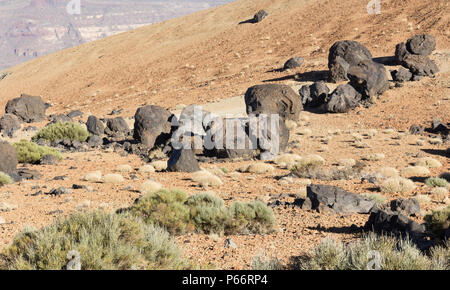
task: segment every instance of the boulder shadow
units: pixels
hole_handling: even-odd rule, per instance
[[[344,226],[342,227],[330,227],[326,228],[322,227],[307,227],[308,229],[313,230],[320,232],[328,233],[347,234],[362,234],[366,231],[368,230],[363,227],[353,226]]]
[[[253,24],[257,23],[254,18],[250,18],[252,19],[245,20],[238,23],[238,25],[247,24],[247,23],[252,24]]]
[[[450,152],[449,150],[439,149],[420,149],[424,152],[429,154],[441,156],[445,157],[450,158]]]
[[[395,57],[393,56],[385,56],[383,57],[377,57],[372,59],[374,62],[385,65],[386,66],[396,66],[398,65],[395,60]]]
[[[326,81],[328,80],[330,75],[329,70],[322,70],[318,71],[313,71],[296,74],[296,80],[303,82],[309,82]]]

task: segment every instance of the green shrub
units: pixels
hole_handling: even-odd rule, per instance
[[[47,269],[56,270],[65,269],[68,262],[67,258],[69,251],[76,251],[80,254],[81,269],[86,270],[161,269],[183,269],[189,267],[188,263],[183,259],[180,251],[167,232],[157,226],[144,224],[140,219],[129,214],[108,214],[101,211],[87,214],[78,213],[68,218],[59,220],[47,227],[37,230],[26,230],[15,237],[12,245],[5,249],[0,258],[0,269]]]
[[[0,171],[0,186],[2,186],[6,185],[11,184],[13,183],[13,179],[7,174],[3,172]]]
[[[402,239],[399,240],[389,236],[371,233],[366,235],[359,241],[351,243],[347,245],[330,239],[324,239],[317,248],[313,251],[312,256],[304,260],[300,266],[302,269],[313,270],[366,270],[375,257],[374,253],[378,253],[380,258],[379,266],[383,270],[444,270],[449,268],[449,262],[444,260],[449,257],[449,251],[448,244],[444,247],[439,247],[433,248],[430,252],[430,256],[423,254],[410,240]]]
[[[199,194],[190,197],[187,201],[185,205],[189,208],[190,214],[190,218],[194,225],[197,231],[202,232],[206,234],[215,233],[220,233],[224,232],[226,227],[231,221],[231,216],[228,210],[225,206],[223,200],[217,197],[211,195],[205,194]]]
[[[235,233],[244,233],[263,234],[274,231],[275,219],[273,211],[263,203],[259,201],[253,201],[248,203],[236,202],[231,205],[230,210],[232,218],[232,222],[230,226],[227,230],[230,234]]]
[[[154,223],[164,227],[170,232],[174,234],[181,234],[195,231],[208,234],[217,233],[233,234],[264,233],[272,231],[275,225],[275,218],[272,210],[262,203],[258,201],[247,203],[236,202],[229,208],[225,207],[223,200],[217,197],[206,194],[199,194],[186,198],[186,194],[182,191],[170,190],[161,190],[138,200],[128,211],[142,218],[146,223]]]
[[[386,198],[383,196],[379,194],[375,193],[364,193],[363,196],[376,202],[376,204],[381,205],[385,204],[386,202]]]
[[[426,179],[425,184],[429,187],[446,187],[448,184],[447,180],[442,178],[433,177],[429,177],[431,178]]]
[[[435,235],[440,237],[444,236],[446,230],[449,228],[450,224],[450,206],[440,210],[436,210],[432,211],[432,213],[427,215],[424,217],[427,230]]]
[[[21,163],[27,163],[36,164],[40,161],[43,156],[48,155],[52,155],[56,157],[60,160],[62,160],[62,155],[57,149],[44,146],[40,146],[34,143],[24,140],[13,144],[13,146],[16,150],[18,155],[18,161]]]
[[[33,138],[34,141],[37,141],[39,139],[44,139],[50,141],[69,139],[72,141],[78,141],[83,142],[87,140],[89,136],[88,131],[79,124],[72,122],[56,122],[58,123],[51,124],[41,129]]]
[[[152,193],[138,200],[129,210],[134,214],[142,218],[146,223],[154,223],[166,228],[171,234],[181,234],[193,230],[194,226],[190,220],[190,214],[189,209],[185,204],[187,197],[184,192],[176,190],[161,190],[155,193]]]

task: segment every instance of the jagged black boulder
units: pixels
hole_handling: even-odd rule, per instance
[[[323,105],[330,91],[330,90],[324,81],[314,82],[313,84],[308,86],[309,85],[302,86],[299,92],[303,104],[305,108],[314,108]]]
[[[363,45],[356,41],[345,40],[343,41],[339,41],[333,44],[329,51],[328,62],[328,66],[330,70],[330,80],[333,82],[338,82],[348,80],[347,75],[348,69],[352,66],[357,65],[363,60],[371,60],[372,56],[371,52]]]
[[[95,116],[91,115],[88,119],[86,124],[88,132],[94,135],[100,136],[104,134],[105,127],[103,123]]]
[[[292,69],[300,67],[304,62],[304,59],[300,57],[294,57],[292,58],[291,58],[285,63],[283,68],[286,70],[287,69]]]
[[[413,76],[413,75],[409,70],[402,67],[397,70],[395,70],[391,71],[391,75],[394,81],[399,82],[404,82],[411,81]]]
[[[348,71],[348,76],[350,80],[350,84],[365,98],[372,98],[378,95],[382,94],[389,89],[389,83],[386,70],[383,64],[376,63],[371,60],[363,60],[356,65],[351,66]]]
[[[336,213],[350,214],[353,213],[369,213],[376,205],[375,201],[353,193],[344,190],[338,187],[333,186],[321,185],[311,185],[307,187],[307,196],[311,201],[312,209],[318,209],[321,207],[328,207]]]
[[[200,170],[198,162],[193,151],[189,149],[181,149],[179,150],[172,150],[170,158],[168,162],[167,170],[170,172],[195,172]]]
[[[268,14],[265,10],[261,10],[259,11],[255,14],[253,19],[253,23],[257,23],[262,21],[262,20],[268,16]]]
[[[274,84],[266,84],[264,85],[257,85],[249,88],[245,95],[246,110],[248,115],[254,115],[267,114],[265,115],[278,114],[281,119],[298,121],[300,113],[303,109],[303,107],[299,97],[292,89],[292,88],[286,85]]]
[[[365,225],[366,230],[373,230],[380,233],[407,234],[413,237],[422,237],[425,233],[425,226],[418,223],[410,219],[404,215],[397,212],[393,212],[389,210],[385,210],[377,209],[372,212],[368,220]]]
[[[135,115],[134,135],[134,139],[149,148],[163,144],[165,144],[167,140],[169,140],[171,136],[172,124],[172,118],[175,118],[169,111],[159,106],[149,105],[138,109]]]
[[[342,85],[339,85],[328,97],[326,101],[325,108],[326,112],[339,113],[345,113],[355,108],[360,104],[361,100],[361,94],[356,91],[350,84],[346,84]]]
[[[12,114],[17,116],[21,121],[28,123],[36,122],[40,122],[44,120],[46,107],[41,97],[37,96],[33,96],[22,94],[21,97],[13,99],[8,101],[5,109],[6,113]]]
[[[21,126],[20,121],[18,117],[12,114],[4,114],[0,119],[0,132],[12,138],[14,133],[15,132],[21,128]]]
[[[0,171],[8,174],[11,175],[16,173],[17,169],[18,160],[17,153],[14,147],[7,142],[0,141]]]
[[[435,38],[431,35],[423,34],[419,35],[417,35],[407,40],[406,46],[409,52],[413,53],[412,54],[428,56],[429,55],[436,49],[436,42]]]

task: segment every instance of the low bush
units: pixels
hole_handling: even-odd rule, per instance
[[[142,218],[145,222],[157,224],[167,229],[171,234],[182,234],[194,230],[195,226],[191,221],[189,209],[185,204],[187,197],[183,191],[175,190],[161,190],[154,193],[151,193],[135,202],[129,210],[134,214]]]
[[[354,242],[346,245],[328,238],[323,240],[320,244],[313,252],[311,257],[303,260],[300,264],[300,269],[313,270],[366,270],[378,265],[380,270],[449,270],[448,258],[450,254],[449,245],[433,248],[430,252],[430,256],[424,255],[410,240],[404,239],[397,239],[393,237],[384,235],[377,235],[373,233],[368,233],[360,241]],[[377,262],[377,255],[379,259]]]
[[[442,167],[442,163],[437,160],[431,157],[422,157],[424,158],[420,158],[415,164],[417,166],[423,166],[429,168],[437,168]]]
[[[38,164],[41,158],[47,155],[51,155],[56,157],[60,160],[64,159],[61,154],[57,149],[44,146],[41,146],[31,142],[25,140],[21,140],[21,141],[13,144],[13,147],[16,149],[19,163],[23,163]]]
[[[439,237],[443,237],[445,235],[445,231],[449,229],[450,223],[450,206],[446,207],[447,208],[432,211],[432,213],[425,216],[425,224],[428,231]]]
[[[274,212],[264,204],[258,201],[248,202],[250,203],[235,202],[228,209],[224,204],[223,200],[213,195],[207,194],[200,194],[194,195],[188,198],[184,192],[175,190],[161,190],[136,201],[129,211],[138,216],[148,223],[154,223],[164,227],[170,232],[174,234],[181,234],[195,231],[208,234],[218,234],[222,233],[229,234],[263,234],[273,231],[275,224]]]
[[[76,141],[83,142],[87,140],[89,136],[89,134],[87,130],[79,124],[72,122],[59,122],[48,125],[40,130],[33,138],[34,141],[37,141],[39,139],[44,139],[50,141],[69,139],[72,141]]]
[[[429,187],[446,187],[448,184],[447,180],[442,178],[433,177],[429,177],[431,178],[426,179],[425,184]]]
[[[399,177],[394,177],[386,180],[381,184],[380,189],[382,192],[387,193],[406,193],[410,192],[416,188],[416,187],[413,181],[405,178]]]
[[[8,185],[13,183],[13,179],[7,174],[3,172],[0,172],[0,186]]]
[[[184,269],[189,268],[189,264],[183,259],[180,251],[168,233],[164,230],[156,226],[143,223],[140,219],[129,214],[109,214],[98,211],[93,213],[77,213],[65,219],[58,220],[51,225],[38,230],[26,230],[16,236],[13,242],[0,256],[0,268],[5,269],[32,270],[57,270],[66,269],[70,259],[79,255],[79,268],[83,270],[117,270],[140,269]]]
[[[263,234],[271,232],[274,230],[275,223],[275,219],[273,211],[263,203],[260,201],[254,201],[247,203],[239,202],[235,202],[230,206],[230,210],[232,218],[231,225],[227,228],[227,233],[232,234],[236,233],[253,234]]]
[[[258,254],[252,258],[251,266],[252,270],[256,271],[267,270],[282,270],[283,268],[282,264],[280,262],[277,258],[270,258],[265,255],[261,254]]]

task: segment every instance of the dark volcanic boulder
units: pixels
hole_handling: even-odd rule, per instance
[[[417,35],[407,40],[406,46],[409,52],[410,52],[417,55],[422,55],[427,56],[431,54],[436,48],[436,42],[435,38],[431,35],[421,34],[423,35]]]
[[[392,200],[390,204],[391,209],[392,211],[400,213],[406,216],[419,216],[420,214],[420,205],[418,201],[416,199],[412,198],[407,199],[403,199],[399,198],[401,199]]]
[[[265,10],[261,10],[259,11],[255,14],[253,19],[253,23],[257,23],[262,21],[264,18],[268,16],[268,14]]]
[[[282,119],[298,121],[300,112],[304,109],[299,97],[292,89],[292,88],[286,85],[272,84],[266,84],[264,85],[257,85],[249,88],[245,95],[246,110],[249,115],[253,114],[254,115],[265,114],[269,115],[274,114],[279,114],[281,120]]]
[[[180,129],[186,132],[191,133],[195,135],[202,136],[206,135],[204,123],[206,123],[206,119],[211,113],[205,110],[203,110],[202,106],[195,105],[191,105],[184,108],[181,113],[178,121],[179,125],[179,129]]]
[[[329,51],[328,62],[328,66],[330,70],[330,78],[332,82],[338,82],[347,80],[347,72],[350,66],[358,65],[362,60],[372,60],[372,55],[368,49],[360,43],[355,41],[345,40],[343,41],[339,41],[333,44]]]
[[[172,124],[172,119],[174,116],[167,110],[159,106],[149,105],[138,109],[135,115],[134,135],[134,139],[149,148],[163,144],[165,144],[167,140],[169,140],[171,136]]]
[[[403,62],[405,57],[409,54],[410,54],[408,51],[404,42],[403,42],[396,45],[395,56],[394,58],[397,65],[402,65]]]
[[[0,141],[0,171],[12,175],[10,174],[16,173],[17,163],[18,165],[18,160],[17,153],[14,147],[7,142],[4,142]]]
[[[109,119],[108,118],[107,124],[107,128],[112,132],[115,134],[120,134],[127,135],[130,131],[129,127],[125,120],[121,117],[115,117],[117,118]]]
[[[10,100],[8,102],[5,109],[6,113],[9,113],[17,116],[21,121],[29,123],[43,121],[45,117],[45,112],[46,108],[45,104],[39,96],[33,96],[22,94],[21,97]]]
[[[305,108],[314,108],[324,104],[330,90],[327,86],[324,81],[318,81],[320,82],[316,82],[309,86],[308,85],[302,86],[299,92],[300,95],[302,100],[302,104],[303,104]]]
[[[378,95],[382,94],[389,89],[389,83],[385,67],[381,64],[376,63],[371,60],[362,60],[359,64],[351,66],[348,72],[348,76],[350,80],[350,84],[365,98],[372,98]]]
[[[347,214],[354,213],[369,213],[376,205],[375,201],[353,193],[344,190],[338,187],[323,185],[311,185],[307,187],[307,196],[311,201],[312,205],[312,209],[319,209],[320,206],[324,206],[329,208],[333,210],[334,212]]]
[[[104,130],[105,128],[103,123],[96,117],[92,115],[91,114],[88,119],[86,124],[88,132],[94,135],[100,136],[104,134]]]
[[[397,70],[395,70],[391,71],[391,74],[394,81],[399,82],[404,82],[411,81],[413,75],[412,74],[410,71],[402,67]]]
[[[331,95],[329,95],[326,101],[325,108],[326,111],[334,113],[344,113],[349,111],[355,108],[360,104],[361,100],[361,94],[356,91],[350,84],[343,84],[345,85],[340,85],[333,91]]]
[[[414,75],[423,76],[429,76],[433,75],[438,72],[439,72],[439,69],[435,63],[428,56],[411,54],[407,54],[403,59],[402,65],[410,70]]]
[[[12,114],[4,114],[0,119],[0,132],[1,132],[8,136],[12,138],[15,131],[19,130],[21,127],[20,121],[18,117]]]
[[[304,59],[300,57],[292,57],[294,58],[290,58],[284,65],[284,69],[292,69],[300,67],[304,62]]]
[[[371,214],[368,221],[366,222],[365,227],[368,230],[372,230],[381,233],[407,234],[415,237],[420,237],[425,234],[425,226],[418,223],[410,219],[404,215],[397,212],[393,212],[388,210],[374,210]]]
[[[216,156],[223,158],[252,158],[257,147],[256,140],[251,141],[248,135],[249,129],[249,118],[230,118],[226,119],[216,120],[209,129],[205,138],[205,149]]]
[[[193,151],[189,149],[181,149],[179,150],[172,150],[170,158],[168,162],[167,170],[171,172],[195,172],[200,170],[197,160]]]

